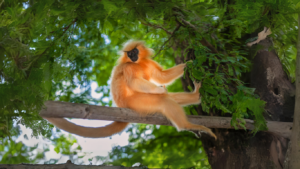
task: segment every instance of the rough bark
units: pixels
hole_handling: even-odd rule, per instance
[[[287,164],[285,168],[286,169],[299,169],[300,167],[300,159],[299,161],[300,153],[300,103],[299,105],[300,99],[300,12],[298,15],[298,34],[297,49],[296,68],[296,101],[294,118],[293,123],[293,128],[289,152],[290,153],[287,159],[286,158]]]
[[[280,121],[292,121],[292,117],[294,110],[295,88],[288,79],[288,77],[284,71],[280,61],[274,50],[268,51],[272,46],[272,43],[269,38],[258,43],[264,48],[259,50],[253,60],[253,66],[251,74],[251,87],[256,88],[256,92],[262,100],[266,101],[266,108],[267,112],[264,117],[269,120]]]
[[[68,159],[67,163],[63,164],[0,164],[0,169],[142,169],[145,167],[133,167],[115,166],[97,165],[76,165],[72,163]]]
[[[209,161],[213,169],[266,169],[283,168],[283,165],[286,151],[289,140],[279,135],[272,133],[259,132],[254,136],[250,131],[223,129],[213,129],[218,138],[217,142],[203,135],[201,139],[205,150],[208,156]],[[251,87],[256,88],[256,92],[261,98],[263,100],[267,102],[265,109],[268,111],[265,114],[266,119],[276,121],[292,121],[294,101],[295,88],[289,80],[282,67],[280,60],[274,51],[267,50],[273,45],[269,38],[257,44],[264,46],[256,54],[253,60],[252,72],[250,74]],[[201,106],[198,106],[198,113],[202,115]],[[187,82],[182,84],[187,85]]]
[[[43,117],[64,118],[63,117],[88,119],[103,120],[117,121],[124,122],[139,123],[161,125],[167,125],[172,126],[172,124],[168,121],[166,117],[160,114],[155,114],[144,116],[132,110],[124,108],[110,107],[92,105],[84,104],[63,102],[53,101],[48,101],[44,103],[46,107],[40,111],[40,115]],[[229,117],[198,116],[193,116],[189,115],[188,120],[195,124],[203,125],[207,127],[214,128],[219,128],[234,129],[230,124],[231,118]],[[268,132],[276,133],[284,137],[289,138],[291,133],[290,129],[293,123],[283,122],[280,123],[271,121],[267,123],[269,130]],[[245,127],[250,130],[254,129],[254,124],[253,120],[246,119]]]

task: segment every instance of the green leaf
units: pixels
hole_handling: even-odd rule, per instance
[[[119,8],[111,1],[107,0],[103,0],[101,1],[104,6],[104,8],[108,13],[109,14],[112,12],[119,10]]]
[[[192,73],[192,74],[196,79],[201,80],[203,78],[204,74],[205,73],[200,72],[202,71],[196,70],[194,69]]]
[[[60,152],[60,149],[57,145],[54,149],[55,152],[58,153]]]
[[[212,87],[209,87],[207,86],[203,88],[203,90],[213,95],[217,95],[218,93],[219,92]]]
[[[201,66],[205,61],[206,63],[207,58],[208,57],[201,55],[203,56],[198,56],[197,59],[198,64],[196,65]]]

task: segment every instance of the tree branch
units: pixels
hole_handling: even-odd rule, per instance
[[[64,30],[62,34],[54,40],[50,46],[44,50],[44,52],[37,57],[39,57],[46,53],[46,51],[54,45],[56,40],[62,37],[70,27],[72,25],[77,21],[77,18],[75,18],[67,27],[61,28]]]
[[[253,44],[256,44],[265,39],[266,39],[266,37],[272,33],[270,28],[264,27],[264,30],[258,33],[258,37],[257,40],[256,40],[252,42],[247,43],[247,46],[251,47]]]
[[[175,32],[179,29],[181,25],[178,24],[177,26],[171,34],[171,35],[168,39],[168,40],[164,42],[164,43],[161,47],[159,51],[158,51],[154,57],[151,57],[154,59],[157,55],[158,57],[158,55],[162,50],[164,46],[165,46],[167,42],[169,42],[172,37],[174,36]]]
[[[217,49],[215,49],[215,47],[208,42],[205,38],[201,38],[203,39],[200,41],[202,45],[206,46],[207,47],[211,50],[212,53],[218,53]],[[197,27],[189,22],[183,19],[184,18],[179,18],[183,24],[184,24],[189,27],[195,29],[193,30],[198,31]]]
[[[115,166],[97,165],[76,165],[70,162],[68,162],[64,164],[22,164],[0,164],[0,168],[3,169],[42,169],[81,169],[141,169],[144,167],[133,167]]]
[[[182,18],[180,18],[181,22],[182,22],[186,25],[187,25],[192,28],[196,30],[197,30],[196,26],[195,26],[189,22],[185,20]]]
[[[172,126],[172,124],[163,116],[159,114],[155,114],[144,116],[132,110],[125,108],[109,107],[92,105],[72,103],[53,101],[48,101],[44,103],[46,107],[39,112],[42,117],[63,118],[63,117],[72,118],[92,119],[103,120],[116,121],[136,123],[140,123]],[[195,124],[203,125],[210,128],[221,128],[234,129],[234,127],[230,125],[231,119],[230,117],[204,116],[196,116],[188,115],[188,120]],[[288,138],[290,137],[292,124],[293,123],[287,122],[267,121],[268,131],[269,132],[275,133],[281,136]],[[246,123],[246,128],[250,130],[254,129],[254,120],[245,119]]]
[[[64,30],[63,33],[54,40],[52,42],[49,47],[48,47],[43,51],[44,52],[38,55],[24,68],[22,69],[24,70],[28,70],[35,61],[36,61],[42,56],[54,45],[56,40],[62,37],[70,27],[72,25],[77,21],[77,18],[75,18],[67,27],[61,28]]]
[[[172,32],[168,31],[168,30],[161,26],[149,23],[146,23],[140,22],[144,25],[151,26],[152,27],[162,29],[167,33],[171,35],[172,35]]]

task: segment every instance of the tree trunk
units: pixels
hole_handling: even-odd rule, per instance
[[[287,165],[284,167],[287,169],[299,169],[300,167],[300,159],[299,161],[300,153],[300,104],[296,104],[295,109],[295,111],[293,123],[293,128],[292,132],[291,141],[289,149],[289,153],[290,153],[287,159]],[[296,103],[299,103],[300,101],[300,12],[298,15],[298,34],[297,49],[296,68]]]
[[[215,141],[203,134],[201,138],[205,150],[212,168],[215,169],[266,169],[283,168],[283,165],[286,151],[289,140],[274,133],[268,132],[258,132],[254,137],[251,131],[220,129],[213,129],[219,139]],[[256,88],[256,92],[260,97],[263,100],[267,102],[265,109],[266,109],[265,117],[267,120],[280,121],[292,121],[293,111],[294,111],[295,87],[292,85],[282,67],[280,60],[274,51],[267,50],[273,45],[270,39],[265,39],[258,44],[264,46],[256,54],[253,60],[253,66],[250,75],[250,87]],[[183,81],[184,89],[186,89],[190,81],[186,77]],[[198,113],[201,115],[206,115],[201,111],[201,104],[198,109]],[[180,59],[176,59],[177,64],[179,63]]]

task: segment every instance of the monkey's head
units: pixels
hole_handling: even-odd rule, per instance
[[[149,48],[145,47],[144,42],[140,41],[131,41],[133,40],[129,41],[125,44],[123,49],[122,52],[123,54],[120,60],[123,63],[130,62],[137,63],[141,60],[145,58],[147,58],[151,56],[152,54],[152,50]]]

